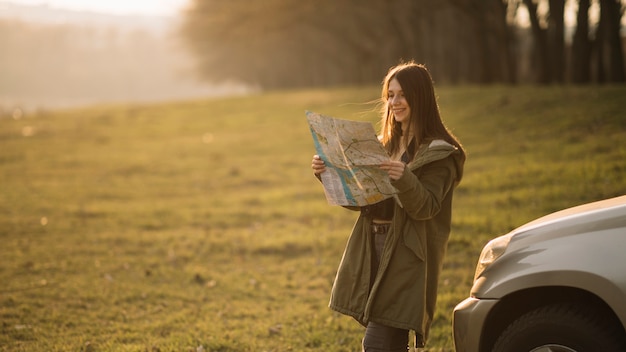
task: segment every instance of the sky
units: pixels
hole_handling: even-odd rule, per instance
[[[58,8],[81,11],[89,11],[109,14],[122,15],[145,15],[150,16],[154,15],[161,16],[172,16],[177,14],[180,10],[184,8],[190,0],[0,0],[0,2],[6,2],[25,5],[47,5],[51,7]]]

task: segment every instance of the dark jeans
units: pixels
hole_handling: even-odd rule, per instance
[[[390,327],[372,322],[369,321],[363,341],[363,352],[406,352],[408,349],[408,337],[409,331],[402,329]]]

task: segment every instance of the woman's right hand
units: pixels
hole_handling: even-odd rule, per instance
[[[313,170],[315,175],[319,175],[327,170],[324,162],[319,156],[320,155],[314,155],[313,157],[311,166]]]

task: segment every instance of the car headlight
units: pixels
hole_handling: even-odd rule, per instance
[[[491,240],[485,246],[482,251],[475,272],[474,281],[483,273],[485,269],[489,266],[504,253],[509,243],[512,236],[506,235]]]

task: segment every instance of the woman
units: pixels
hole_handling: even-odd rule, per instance
[[[382,111],[380,139],[392,159],[381,164],[380,168],[387,171],[391,182],[397,191],[397,196],[369,206],[359,208],[360,214],[345,249],[331,293],[330,308],[354,318],[366,327],[362,350],[368,352],[407,351],[409,330],[415,331],[417,347],[423,347],[434,315],[439,277],[450,231],[453,191],[462,178],[465,153],[460,143],[442,122],[437,104],[431,77],[425,66],[410,61],[391,68],[383,81],[382,92]],[[324,163],[316,154],[311,163],[316,177],[325,171]]]

